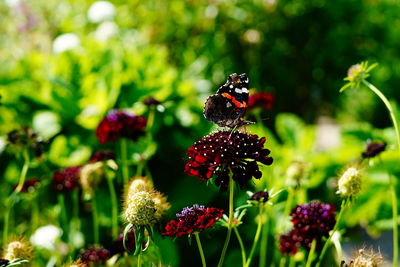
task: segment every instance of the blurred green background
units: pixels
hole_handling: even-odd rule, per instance
[[[21,161],[5,149],[5,136],[9,131],[27,125],[33,127],[48,143],[45,161],[35,163],[28,176],[50,181],[52,173],[56,168],[79,165],[87,161],[93,151],[103,148],[114,150],[114,145],[99,145],[93,130],[111,108],[129,108],[139,115],[147,116],[149,111],[142,101],[150,95],[163,103],[155,115],[155,123],[151,130],[155,140],[149,145],[143,141],[130,144],[133,159],[144,155],[157,188],[167,194],[172,205],[169,218],[184,206],[210,203],[226,209],[226,195],[219,194],[216,187],[183,174],[185,152],[195,141],[216,128],[202,117],[204,100],[220,86],[229,74],[246,72],[250,78],[250,86],[258,92],[273,92],[276,100],[272,109],[247,114],[250,119],[263,118],[258,124],[249,127],[249,131],[264,136],[275,160],[273,166],[264,168],[264,179],[256,187],[283,187],[282,178],[286,169],[294,159],[313,163],[307,198],[339,203],[329,182],[345,165],[358,158],[368,138],[387,141],[392,148],[394,140],[389,118],[383,105],[367,90],[348,90],[341,96],[338,91],[350,66],[363,60],[380,63],[370,80],[391,99],[400,100],[397,87],[400,82],[400,6],[397,1],[357,0],[328,0],[183,1],[179,0],[159,1],[111,1],[113,11],[89,11],[93,1],[1,0],[0,5],[0,137],[0,172],[1,180],[0,195],[6,196],[17,180]],[[382,179],[382,170],[378,167],[368,176],[363,195],[346,223],[351,227],[362,225],[373,235],[387,229],[390,216],[390,199],[385,192],[388,178]],[[162,253],[167,264],[186,266],[196,252],[196,246],[188,246],[184,237],[174,242],[164,241],[168,252]],[[205,251],[209,258],[217,257],[223,239],[224,231],[203,236]],[[41,223],[57,223],[52,215],[51,202],[41,204],[45,214]],[[251,244],[255,223],[250,219],[243,231],[246,243]],[[319,146],[325,130],[338,134],[328,139],[328,146]],[[28,227],[21,218],[15,233],[26,233]],[[388,152],[386,157],[389,165],[396,169],[393,152]],[[239,253],[232,252],[228,257],[228,263],[238,259]],[[243,204],[245,197],[243,193],[236,202]]]

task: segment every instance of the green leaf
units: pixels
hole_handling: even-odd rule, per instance
[[[300,143],[304,133],[305,127],[304,122],[300,118],[293,114],[287,113],[282,113],[277,116],[276,121],[276,128],[278,135],[284,143],[288,145],[292,145],[296,147],[300,147]]]

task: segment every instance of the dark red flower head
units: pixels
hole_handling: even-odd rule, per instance
[[[146,120],[144,117],[134,115],[126,111],[112,110],[108,114],[100,123],[96,130],[96,134],[99,139],[99,143],[114,142],[121,137],[130,139],[134,141],[145,134]]]
[[[383,142],[369,142],[366,148],[366,151],[362,152],[362,157],[365,158],[371,158],[376,156],[385,150],[387,144]]]
[[[161,104],[161,102],[152,97],[149,97],[145,99],[144,98],[143,102],[145,105],[150,106],[156,106],[160,104]]]
[[[4,259],[0,259],[0,267],[7,266],[8,266],[9,260]]]
[[[104,150],[99,150],[92,155],[90,159],[90,162],[96,162],[105,160],[114,159],[115,159],[115,154],[113,152]]]
[[[265,203],[269,200],[269,193],[265,191],[261,191],[254,193],[249,199],[249,200]]]
[[[38,185],[39,187],[40,182],[39,179],[33,178],[25,181],[22,188],[20,192],[24,193],[29,192],[33,192]],[[17,188],[18,184],[16,184],[13,189],[14,191]]]
[[[191,207],[187,207],[183,209],[180,213],[176,214],[176,220],[172,220],[166,224],[165,229],[166,232],[162,235],[169,236],[178,236],[187,235],[196,232],[200,232],[212,226],[221,218],[223,214],[223,210],[211,207],[206,207],[198,205],[194,205]]]
[[[79,185],[80,166],[76,167],[69,167],[54,173],[53,178],[53,182],[55,190],[61,192],[71,192],[75,187]]]
[[[119,238],[115,239],[109,249],[110,253],[110,257],[111,257],[117,254],[121,254],[125,252],[126,251],[124,247],[123,242],[124,234],[122,233],[117,237]],[[133,228],[128,232],[128,233],[126,237],[126,246],[130,252],[134,251],[135,249],[136,244],[135,241],[135,232]]]
[[[331,230],[333,229],[336,222],[335,215],[335,207],[330,204],[325,204],[318,201],[314,201],[309,203],[298,205],[292,210],[291,215],[292,219],[291,219],[294,229],[287,234],[280,237],[280,251],[283,253],[292,254],[296,253],[298,247],[303,247],[310,250],[313,239],[316,239],[318,248],[321,242],[322,236],[328,237]]]
[[[256,107],[260,107],[268,110],[272,108],[275,98],[273,94],[271,93],[257,93],[249,96],[248,103],[248,109],[251,109]]]
[[[43,154],[44,146],[45,143],[41,137],[32,129],[28,127],[23,127],[23,128],[9,132],[7,135],[7,141],[12,145],[15,147],[22,148],[22,149],[26,148],[30,149],[33,153],[35,157],[39,157]]]
[[[100,264],[104,264],[110,257],[110,252],[106,249],[102,247],[98,247],[94,248],[88,249],[82,252],[80,259],[82,262],[87,264],[90,266],[97,266]]]
[[[229,183],[229,171],[231,170],[233,174],[233,178],[242,188],[253,176],[257,179],[261,178],[262,174],[258,166],[257,162],[267,165],[272,164],[273,158],[269,157],[270,151],[264,147],[265,137],[258,139],[258,135],[251,135],[234,131],[218,131],[201,139],[188,149],[187,155],[189,159],[186,164],[185,169],[185,173],[191,176],[195,176],[203,180],[209,180],[214,174],[216,175],[215,184],[219,186],[221,191],[225,191]]]

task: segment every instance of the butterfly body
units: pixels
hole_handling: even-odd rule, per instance
[[[228,127],[233,128],[242,126],[254,122],[247,121],[243,119],[248,103],[248,98],[249,94],[248,87],[249,80],[245,73],[238,75],[235,73],[228,76],[226,83],[219,87],[216,94],[209,96],[206,101],[203,113],[206,119],[216,124],[221,127]]]

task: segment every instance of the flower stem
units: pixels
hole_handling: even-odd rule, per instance
[[[204,254],[201,243],[199,235],[199,233],[197,232],[194,233],[198,247],[202,262],[202,266],[205,267],[206,267],[206,263]]]
[[[343,214],[347,204],[347,199],[343,199],[341,205],[341,209],[337,217],[335,225],[328,238],[324,245],[318,260],[318,262],[315,267],[319,267],[321,264],[327,249],[329,246],[330,241],[333,235],[336,231],[338,227],[340,220]]]
[[[129,168],[127,158],[128,158],[127,154],[127,144],[128,146],[126,139],[122,138],[120,140],[121,163],[122,167],[122,176],[123,184],[127,184],[129,180]]]
[[[269,223],[267,220],[263,226],[260,247],[260,252],[259,267],[263,267],[266,266],[266,260],[267,252],[266,254],[267,248],[268,239],[269,231]],[[267,205],[263,208],[267,209]]]
[[[286,265],[286,260],[287,258],[286,257],[282,257],[279,264],[279,267],[285,267]]]
[[[234,182],[232,178],[232,173],[230,173],[229,178],[229,210],[228,229],[227,234],[223,248],[218,265],[218,267],[222,267],[222,266],[224,259],[228,246],[229,243],[232,230],[233,212],[233,206],[234,186]]]
[[[11,200],[9,199],[7,200],[6,201],[6,205],[3,220],[4,218],[3,231],[3,244],[7,244],[8,239],[9,223],[9,219],[12,206]]]
[[[316,247],[316,239],[313,239],[311,246],[310,252],[309,252],[306,264],[306,267],[311,267],[311,265],[314,259],[314,255]]]
[[[110,193],[111,202],[112,214],[112,237],[115,238],[118,236],[118,207],[117,198],[113,181],[111,177],[107,177],[106,180],[107,180]]]
[[[25,182],[25,180],[27,173],[29,167],[30,161],[28,150],[25,149],[22,153],[22,155],[24,160],[24,164],[21,171],[18,184],[14,192],[17,193],[19,193],[22,189]]]
[[[397,267],[398,265],[399,255],[398,257],[399,250],[398,227],[398,205],[395,180],[393,179],[389,179],[391,192],[392,192],[392,209],[393,231],[393,267]],[[363,79],[362,82],[382,100],[390,114],[391,119],[395,130],[398,149],[400,154],[400,134],[396,116],[390,103],[383,93],[377,88],[374,85]]]
[[[138,255],[137,262],[137,266],[140,267],[141,265],[141,259],[142,255],[141,250]]]
[[[251,261],[254,253],[257,246],[258,242],[261,232],[263,223],[262,222],[263,220],[262,215],[263,207],[259,207],[258,222],[256,233],[254,238],[251,250],[245,266],[247,267],[250,266]]]
[[[238,230],[237,227],[234,227],[233,229],[235,233],[239,243],[241,249],[242,261],[242,265],[245,266],[246,262],[246,253],[242,239]]]
[[[32,229],[36,230],[39,224],[39,217],[40,219],[39,212],[39,204],[38,195],[36,195],[35,199],[33,199],[31,203],[32,211]]]
[[[96,201],[96,197],[95,199],[94,195],[91,201],[92,207],[92,213],[94,237],[94,244],[99,244],[99,228],[98,213]]]
[[[57,196],[58,200],[58,204],[60,208],[60,217],[61,225],[63,226],[66,236],[68,236],[69,230],[68,231],[69,225],[68,220],[65,203],[65,199],[63,194],[61,193],[60,192]]]

